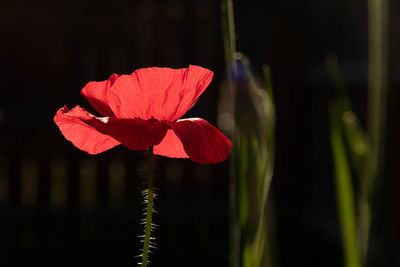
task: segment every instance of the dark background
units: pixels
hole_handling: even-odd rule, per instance
[[[41,1],[3,0],[0,7],[0,266],[134,266],[139,249],[138,235],[143,234],[139,224],[141,218],[143,179],[140,173],[145,155],[120,146],[96,156],[91,156],[77,149],[62,136],[53,121],[56,111],[65,104],[71,108],[78,104],[92,111],[89,104],[79,93],[87,81],[107,79],[111,73],[130,73],[138,68],[153,66],[186,67],[189,63],[212,69],[215,74],[213,82],[186,116],[199,116],[216,125],[219,87],[224,77],[224,57],[221,24],[220,2],[208,0],[153,0]],[[367,55],[367,1],[356,0],[262,1],[238,0],[234,3],[238,50],[249,56],[256,72],[266,63],[271,66],[277,109],[277,151],[275,175],[272,183],[276,228],[276,257],[279,266],[342,266],[342,249],[336,205],[329,137],[328,105],[336,93],[326,72],[325,58],[328,53],[336,54],[347,81],[353,106],[364,127],[366,122]],[[156,204],[159,212],[154,221],[162,226],[156,231],[157,252],[151,258],[155,266],[228,266],[229,228],[228,162],[215,165],[199,165],[187,160],[159,158],[156,185],[160,190]],[[371,266],[400,266],[400,207],[398,169],[399,128],[400,50],[399,20],[400,5],[399,1],[390,1],[389,38],[389,76],[386,147],[384,176],[376,184],[370,255]]]

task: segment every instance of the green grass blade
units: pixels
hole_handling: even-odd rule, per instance
[[[225,59],[227,66],[229,66],[234,62],[234,58],[236,51],[236,39],[235,28],[234,17],[233,4],[232,0],[223,0],[222,3],[222,21],[223,33],[224,43]]]
[[[364,174],[365,162],[368,150],[368,143],[366,133],[362,128],[357,117],[354,112],[353,113],[347,90],[347,84],[338,62],[336,55],[330,54],[326,59],[327,70],[330,77],[337,90],[339,96],[337,102],[338,113],[342,118],[342,123],[347,146],[349,149],[352,165],[356,172],[358,180],[361,181]]]
[[[236,43],[234,19],[233,5],[232,0],[222,0],[221,6],[222,14],[222,27],[224,46],[227,79],[226,80],[220,91],[219,112],[219,125],[225,125],[222,129],[231,139],[233,143],[233,149],[230,158],[230,213],[230,247],[229,249],[230,267],[240,267],[240,249],[241,237],[240,216],[244,217],[244,212],[240,210],[240,205],[241,201],[245,201],[244,197],[240,198],[240,178],[238,164],[242,156],[238,149],[239,145],[237,141],[234,122],[235,114],[234,105],[235,101],[236,89],[233,79],[233,75],[236,71],[234,58],[236,51]]]
[[[351,111],[345,111],[342,115],[342,121],[344,133],[349,149],[350,154],[352,163],[357,175],[358,180],[362,183],[362,178],[364,171],[365,166],[365,162],[369,147],[368,146],[367,137],[365,132],[362,128],[356,115]]]
[[[360,267],[361,265],[358,249],[356,227],[355,206],[349,161],[347,155],[342,134],[341,127],[340,114],[337,109],[331,109],[331,123],[330,135],[335,174],[337,204],[341,228],[345,261],[345,267]]]
[[[386,115],[386,101],[387,79],[387,27],[388,7],[387,0],[368,0],[368,15],[369,25],[368,29],[369,37],[369,54],[368,109],[368,135],[370,140],[371,152],[368,157],[366,166],[367,170],[366,172],[367,180],[374,180],[380,173],[380,166],[382,162],[384,134]]]
[[[238,100],[240,94],[240,109],[237,107],[238,129],[242,129],[248,148],[248,165],[247,176],[249,203],[248,209],[252,209],[248,223],[244,229],[246,234],[243,238],[243,249],[242,262],[244,267],[272,266],[275,261],[271,252],[273,247],[271,240],[273,236],[268,233],[270,229],[267,219],[271,214],[267,201],[269,193],[271,180],[273,175],[274,160],[275,130],[275,109],[273,101],[271,97],[272,91],[272,85],[268,68],[264,69],[267,75],[263,75],[268,79],[263,81],[251,70],[249,61],[243,54],[237,54],[236,58],[238,62],[237,65],[239,72],[243,74],[242,81],[238,87]],[[250,117],[255,117],[254,123],[248,123]]]
[[[359,225],[361,253],[364,262],[367,262],[369,239],[371,220],[371,201],[373,197],[373,189],[377,179],[382,175],[382,169],[384,154],[384,139],[386,123],[386,96],[387,86],[388,38],[388,0],[368,0],[368,59],[369,63],[368,88],[368,110],[367,125],[369,144],[369,150],[366,157],[365,172],[362,182],[361,187],[359,206]]]

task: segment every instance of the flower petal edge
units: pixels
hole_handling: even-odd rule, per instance
[[[65,106],[58,110],[54,118],[54,121],[65,138],[69,141],[75,146],[81,150],[93,155],[103,152],[116,146],[121,143],[111,137],[100,132],[95,128],[83,122],[82,119],[86,118],[91,115],[91,114],[82,108],[77,106],[70,110]]]
[[[231,141],[226,137],[215,127],[203,119],[197,118],[191,118],[187,119],[179,120],[177,122],[168,124],[173,130],[176,135],[181,141],[185,151],[192,161],[203,164],[213,164],[221,162],[227,159],[230,153],[232,146]]]

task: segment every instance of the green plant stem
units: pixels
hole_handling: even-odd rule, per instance
[[[345,264],[346,267],[362,267],[358,251],[355,214],[355,207],[353,190],[350,167],[343,140],[341,125],[341,114],[336,107],[330,110],[331,121],[330,137],[335,171],[336,193],[337,203],[342,235]]]
[[[222,14],[223,18],[222,19],[224,43],[225,56],[225,60],[228,66],[234,62],[234,58],[236,51],[235,32],[234,15],[233,8],[233,4],[232,0],[223,0],[222,3]]]
[[[222,0],[222,26],[224,46],[225,58],[227,81],[227,85],[221,93],[221,95],[225,104],[223,112],[228,113],[233,119],[235,112],[234,108],[236,95],[236,86],[233,78],[236,74],[237,68],[237,64],[235,59],[236,51],[236,37],[234,19],[234,15],[233,4],[232,0]],[[234,137],[234,131],[233,129],[226,133],[233,139]],[[234,158],[233,156],[230,158]]]
[[[147,202],[146,213],[145,235],[144,237],[142,258],[142,262],[141,266],[146,267],[148,264],[148,258],[151,236],[152,221],[153,205],[154,190],[153,187],[153,147],[152,147],[148,149],[147,168],[148,175],[147,180],[148,185],[147,192],[147,197],[145,198]]]
[[[369,143],[370,150],[367,156],[365,167],[365,173],[361,189],[359,203],[360,212],[359,227],[360,231],[359,238],[361,252],[364,262],[366,260],[368,249],[370,226],[371,222],[370,215],[371,192],[377,178],[381,175],[382,167],[382,161],[384,153],[383,149],[386,120],[386,101],[387,79],[387,30],[388,8],[387,0],[368,0],[368,22],[369,44],[369,54],[368,109],[368,119],[367,123]]]
[[[385,116],[387,77],[387,7],[387,0],[369,0],[369,75],[368,110],[368,133],[371,144],[371,148],[370,159],[372,164],[366,164],[370,168],[369,172],[371,176],[377,176],[379,173],[379,166],[381,162],[379,159],[382,154],[381,152],[385,125]]]
[[[234,103],[235,103],[236,89],[233,79],[233,75],[236,71],[235,55],[236,49],[234,17],[232,0],[222,0],[221,4],[222,16],[222,26],[224,46],[227,81],[227,86],[221,88],[220,113],[235,118]],[[230,267],[240,267],[240,244],[241,234],[238,210],[239,206],[238,204],[239,190],[238,185],[239,181],[235,163],[237,155],[237,138],[234,125],[233,129],[228,129],[226,132],[233,141],[234,147],[230,157],[230,235],[231,239],[230,246]]]

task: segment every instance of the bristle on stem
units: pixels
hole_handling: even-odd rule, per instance
[[[142,220],[141,224],[145,225],[144,235],[139,237],[145,238],[140,242],[143,242],[143,247],[141,255],[142,261],[138,265],[142,267],[146,267],[151,263],[148,259],[149,253],[153,253],[149,250],[155,248],[154,238],[150,236],[154,230],[155,226],[152,222],[152,216],[154,209],[154,199],[157,195],[154,193],[153,182],[154,163],[153,158],[153,147],[148,149],[147,168],[147,189],[142,191],[142,194],[144,198],[144,202],[146,205],[146,210],[144,210],[144,214],[145,218]]]

